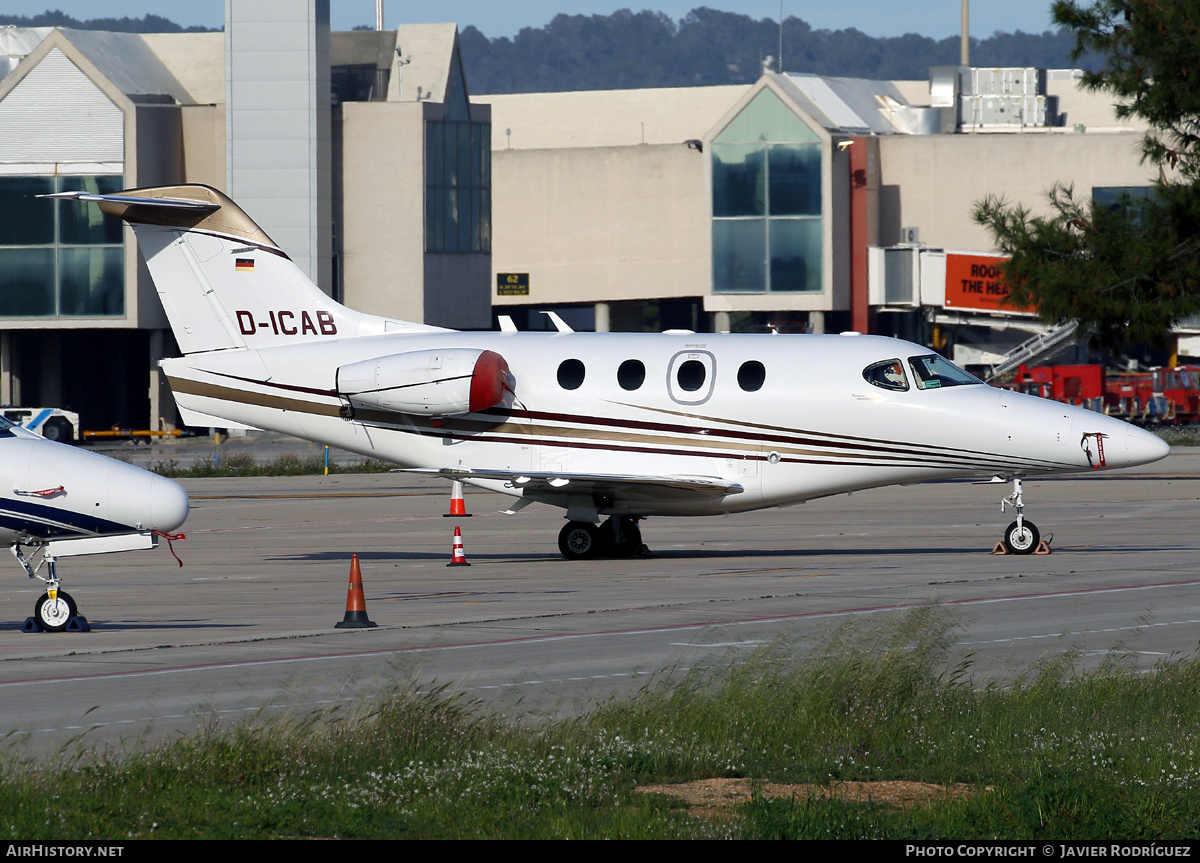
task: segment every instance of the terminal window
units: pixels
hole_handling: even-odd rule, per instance
[[[822,192],[822,146],[816,134],[769,89],[763,89],[713,141],[712,156],[714,291],[720,293],[818,292],[822,290],[823,211]]]
[[[427,252],[469,253],[490,252],[491,232],[490,184],[491,124],[464,122],[447,122],[429,121],[426,125],[426,224],[425,239]]]
[[[94,205],[80,202],[39,199],[35,196],[60,191],[82,190],[99,194],[118,192],[123,186],[122,175],[103,176],[0,176],[0,317],[111,317],[124,315],[124,249],[122,220],[102,214]]]

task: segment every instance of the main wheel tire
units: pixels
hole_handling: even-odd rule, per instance
[[[1037,527],[1030,520],[1023,520],[1023,529],[1019,529],[1016,520],[1006,528],[1003,539],[1004,546],[1010,554],[1027,555],[1033,553],[1036,549],[1040,540],[1040,534]]]
[[[613,537],[612,519],[606,524],[604,533],[608,551],[613,557],[620,558],[632,557],[642,545],[641,533],[636,520],[628,517],[620,517],[619,522],[621,537],[619,544]]]
[[[601,542],[599,528],[589,523],[571,521],[560,532],[558,542],[560,550],[564,557],[570,560],[592,559],[598,553]]]
[[[73,430],[69,421],[61,417],[55,417],[46,421],[42,426],[41,434],[45,438],[50,441],[62,443],[70,443],[73,439]]]
[[[75,602],[69,594],[60,590],[52,601],[48,593],[42,595],[35,604],[34,616],[38,626],[44,631],[59,632],[64,631],[67,627],[69,620],[77,614],[77,607]]]

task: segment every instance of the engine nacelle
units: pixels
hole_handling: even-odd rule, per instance
[[[508,385],[509,368],[503,357],[491,350],[457,348],[453,349],[416,351],[380,357],[342,366],[337,371],[337,391],[355,407],[375,408],[409,414],[439,417],[458,415],[485,410],[501,403]]]

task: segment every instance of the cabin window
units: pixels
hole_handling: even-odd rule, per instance
[[[717,377],[716,359],[709,351],[692,349],[678,352],[668,362],[666,372],[667,395],[679,405],[697,405],[706,402],[712,395]]]
[[[644,382],[646,373],[645,366],[641,361],[634,359],[623,361],[619,367],[617,373],[618,384],[625,390],[630,391],[639,389]]]
[[[738,384],[744,391],[751,392],[757,391],[764,385],[766,373],[764,365],[758,361],[747,361],[740,366],[737,376]]]
[[[585,368],[583,362],[577,359],[568,359],[559,364],[557,375],[558,383],[563,389],[572,390],[578,389],[583,383],[585,376]]]
[[[697,360],[689,360],[680,364],[677,371],[677,381],[681,389],[687,392],[694,392],[698,390],[704,385],[706,378],[706,370],[704,364]]]
[[[897,391],[907,391],[909,387],[902,362],[898,359],[892,359],[873,364],[864,369],[863,375],[865,380],[875,386],[883,389]]]
[[[937,354],[910,358],[909,363],[913,371],[916,384],[919,389],[932,389],[953,386],[979,384],[983,383],[980,379],[960,368],[945,358]]]

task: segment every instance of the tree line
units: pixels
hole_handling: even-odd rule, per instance
[[[514,37],[489,38],[470,25],[459,34],[470,92],[477,94],[656,87],[677,87],[751,83],[761,75],[765,57],[780,55],[780,28],[776,20],[698,7],[678,22],[660,12],[620,10],[608,16],[559,14],[545,27],[523,29]],[[937,40],[913,33],[895,37],[874,38],[853,28],[840,30],[815,29],[794,15],[785,19],[783,29],[783,70],[789,72],[881,79],[927,79],[930,66],[959,64],[960,40],[958,36]],[[1073,34],[1065,30],[1040,33],[997,33],[985,39],[971,39],[971,65],[1057,68],[1090,63],[1088,55],[1072,62]]]
[[[459,35],[470,92],[474,94],[744,84],[757,80],[767,56],[779,57],[780,29],[776,20],[700,7],[678,21],[661,12],[620,10],[610,15],[556,15],[546,26],[524,28],[514,37],[489,38],[473,26],[466,26]],[[838,30],[815,29],[797,16],[786,17],[783,28],[783,66],[785,71],[880,79],[927,79],[929,66],[958,64],[960,47],[958,36],[938,40],[912,33],[895,37],[874,38],[853,28]],[[972,65],[1057,68],[1072,65],[1073,35],[1067,30],[1040,33],[996,33],[986,39],[971,39]],[[130,32],[180,32],[205,30],[201,27],[183,27],[161,16],[79,20],[56,10],[33,16],[0,15],[0,25],[45,26]],[[1090,69],[1088,56],[1073,63]]]

